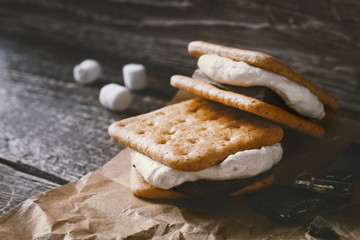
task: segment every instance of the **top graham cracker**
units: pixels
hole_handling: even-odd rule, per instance
[[[129,118],[111,124],[108,131],[111,137],[120,143],[137,151],[161,163],[174,169],[186,171],[196,171],[204,169],[214,165],[222,161],[229,155],[240,151],[259,148],[263,146],[271,145],[281,141],[283,136],[283,130],[278,126],[266,120],[243,111],[204,99],[193,99],[167,106],[152,112]]]

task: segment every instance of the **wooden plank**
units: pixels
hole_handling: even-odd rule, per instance
[[[32,196],[59,186],[60,185],[49,181],[16,170],[0,163],[0,216],[4,214],[10,210],[18,204]]]
[[[43,48],[41,41],[34,43],[23,41],[16,42],[2,36],[0,40],[2,47],[0,51],[0,62],[7,64],[0,67],[0,157],[8,161],[36,168],[66,181],[70,181],[78,178],[104,164],[122,149],[120,145],[114,142],[107,133],[107,127],[116,120],[150,111],[162,107],[172,95],[168,79],[161,81],[153,75],[153,70],[149,71],[150,85],[148,91],[135,93],[135,99],[130,109],[122,113],[110,112],[99,105],[98,94],[102,85],[112,81],[120,81],[118,76],[114,78],[108,76],[95,84],[86,86],[75,83],[72,78],[72,68],[77,60],[86,57],[83,49],[61,47],[47,43]],[[95,56],[101,61],[106,58],[108,62],[114,61],[111,66],[107,64],[104,71],[122,76],[118,59],[99,54]],[[153,81],[160,84],[150,84]],[[168,88],[163,88],[164,84]]]
[[[88,104],[85,97],[86,92],[91,96],[97,93],[90,91],[83,92],[82,97],[77,91],[75,96],[64,94],[67,90],[64,86],[46,80],[16,72],[6,72],[2,69],[0,76],[1,85],[7,90],[0,94],[0,101],[8,104],[0,106],[0,115],[2,119],[0,125],[2,132],[0,139],[1,146],[0,157],[15,162],[19,161],[27,165],[36,166],[40,169],[68,180],[73,180],[102,165],[114,155],[119,151],[107,135],[107,125],[115,120],[114,116],[110,117],[106,110],[99,108],[96,103]],[[50,86],[36,86],[41,80],[46,82]],[[51,86],[59,91],[50,91]],[[70,84],[67,88],[75,87]]]
[[[74,83],[72,71],[74,66],[87,58],[92,58],[98,60],[102,65],[103,69],[103,73],[100,79],[97,83],[83,87],[89,89],[97,89],[105,84],[112,82],[116,82],[123,85],[122,72],[122,66],[131,62],[141,63],[145,65],[147,69],[149,83],[146,92],[137,92],[136,96],[140,97],[147,96],[161,100],[164,102],[170,100],[175,93],[175,89],[171,88],[169,84],[169,80],[172,74],[174,74],[174,69],[168,69],[161,66],[155,65],[146,59],[126,58],[120,55],[106,53],[106,52],[82,46],[77,46],[45,40],[35,37],[2,33],[0,36],[0,67],[45,77],[61,82],[65,82]]]
[[[263,51],[276,56],[339,99],[342,109],[360,114],[360,86],[357,80],[359,73],[357,62],[360,62],[359,49],[359,18],[355,12],[360,9],[360,4],[356,1],[309,1],[299,4],[294,2],[257,0],[258,1],[212,1],[210,5],[207,1],[173,1],[167,2],[155,0],[149,1],[85,1],[54,1],[50,3],[46,1],[24,0],[26,1],[4,1],[0,6],[0,19],[2,23],[0,27],[1,31],[22,33],[31,36],[35,34],[43,38],[70,44],[83,45],[120,56],[124,59],[134,59],[138,61],[146,61],[161,69],[169,69],[169,72],[191,75],[197,63],[185,52],[188,41],[200,39],[248,49]]]

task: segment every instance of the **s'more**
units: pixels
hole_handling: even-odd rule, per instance
[[[132,149],[131,161],[132,161],[131,189],[136,196],[150,199],[167,198],[189,198],[206,199],[250,192],[257,190],[269,185],[273,182],[273,176],[271,170],[281,159],[283,151],[280,143],[283,136],[282,128],[270,122],[255,115],[205,99],[196,98],[161,108],[152,112],[121,120],[112,124],[109,128],[109,134],[118,142]]]
[[[325,107],[334,110],[338,109],[338,102],[331,96],[277,59],[263,53],[232,48],[199,41],[189,43],[188,49],[190,54],[198,58],[198,68],[191,77],[176,75],[171,78],[171,85],[200,97],[169,105],[157,110],[113,123],[109,128],[109,134],[119,143],[132,149],[131,189],[136,196],[149,199],[176,198],[214,199],[257,191],[272,184],[275,180],[271,170],[281,161],[283,153],[281,143],[284,133],[281,125],[316,137],[324,136],[325,129],[316,121],[326,116]]]
[[[326,114],[326,109],[333,110],[337,110],[339,106],[337,100],[322,89],[308,80],[303,76],[276,58],[264,53],[228,47],[201,41],[189,42],[188,49],[189,53],[198,59],[198,68],[192,77],[188,77],[180,75],[176,75],[171,78],[171,85],[175,87],[199,96],[258,115],[297,131],[317,137],[322,137],[325,132],[324,128],[318,123],[320,119],[324,118]],[[260,91],[266,92],[261,98],[254,96]]]

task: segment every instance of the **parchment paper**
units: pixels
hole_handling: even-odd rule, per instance
[[[312,215],[306,216],[294,222],[287,224],[276,223],[249,208],[246,196],[228,198],[213,205],[186,200],[150,201],[134,197],[128,188],[130,173],[129,149],[125,149],[112,159],[100,169],[90,173],[76,181],[33,197],[25,201],[0,219],[0,239],[280,239],[312,239],[307,233],[307,226],[317,214],[324,216],[332,223],[337,233],[344,239],[360,239],[360,200],[359,181],[354,183],[355,189],[353,199],[349,202],[340,205],[334,209],[325,209]],[[348,145],[352,141],[358,141],[360,128],[357,121],[335,115],[335,121],[331,121],[327,136],[321,139],[316,139],[298,134],[287,130],[283,143],[286,149],[283,162],[276,167],[275,172],[276,182],[283,184],[291,182],[297,172],[310,169],[315,173],[320,173],[324,170],[324,166]]]

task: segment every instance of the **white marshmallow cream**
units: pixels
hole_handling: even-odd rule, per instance
[[[176,170],[159,163],[140,153],[135,151],[132,152],[133,163],[138,171],[144,178],[147,182],[156,187],[164,189],[169,189],[179,185],[185,182],[191,182],[203,179],[204,180],[225,180],[249,178],[257,175],[270,169],[281,160],[283,150],[280,143],[277,143],[270,146],[266,146],[256,149],[241,151],[227,157],[225,160],[218,164],[206,169],[193,172]]]
[[[199,57],[198,64],[199,69],[212,79],[218,82],[231,85],[248,87],[249,86],[264,86],[270,88],[280,96],[285,102],[287,106],[288,106],[301,115],[311,118],[322,119],[325,115],[324,106],[317,97],[306,88],[282,76],[261,68],[250,65],[244,62],[239,62],[213,54],[206,54]]]

